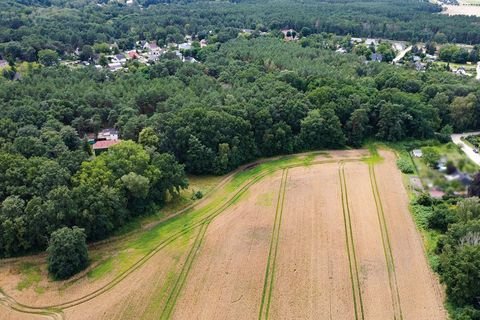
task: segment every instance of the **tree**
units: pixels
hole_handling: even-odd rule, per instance
[[[462,131],[473,128],[476,123],[476,119],[475,115],[477,98],[475,94],[471,93],[464,97],[455,97],[450,106],[450,115],[454,128],[459,131]]]
[[[47,259],[49,272],[53,277],[55,279],[59,280],[66,279],[86,268],[88,264],[88,252],[86,242],[86,236],[83,229],[76,227],[71,228],[65,227],[54,231],[51,235],[47,251],[48,255]]]
[[[157,147],[159,143],[159,138],[156,134],[153,128],[149,127],[146,127],[140,132],[138,142],[142,145],[146,147],[150,147],[157,148]]]
[[[316,149],[342,147],[345,143],[345,137],[341,129],[341,123],[331,108],[326,107],[326,108],[311,110],[301,123],[301,133],[300,133],[303,143],[307,149]]]
[[[351,144],[355,146],[360,146],[366,136],[367,136],[369,127],[369,119],[367,110],[361,108],[355,110],[351,115],[349,120],[347,123],[347,127],[349,131],[348,139]]]
[[[423,147],[422,150],[423,155],[422,157],[424,162],[429,166],[433,168],[435,168],[435,167],[440,159],[440,154],[432,147]]]
[[[107,58],[104,54],[101,54],[99,60],[99,65],[103,67],[107,67],[109,63],[108,59]]]
[[[478,285],[480,282],[480,246],[467,246],[459,247],[458,251],[450,251],[444,254],[441,258],[441,279],[447,286],[447,294],[451,302],[459,306],[464,306],[468,304],[476,305],[480,296],[480,286]]]
[[[45,66],[52,66],[57,65],[59,60],[59,56],[57,52],[54,51],[49,49],[44,49],[46,50],[40,50],[38,54],[38,58],[39,62]]]
[[[92,60],[94,56],[94,52],[92,47],[89,45],[84,45],[82,48],[79,58],[83,61],[88,61]]]

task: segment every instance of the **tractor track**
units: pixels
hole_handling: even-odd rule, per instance
[[[365,320],[363,302],[357,260],[353,235],[349,203],[344,167],[345,161],[339,161],[339,176],[341,189],[342,205],[347,250],[349,265],[349,269],[352,287],[352,291],[355,317],[356,320]]]
[[[268,319],[274,281],[276,260],[278,249],[279,237],[282,219],[288,173],[288,168],[283,170],[279,193],[277,201],[275,218],[273,228],[270,246],[265,274],[264,287],[263,287],[261,304],[258,319]]]
[[[382,241],[386,262],[390,288],[392,299],[392,303],[394,314],[394,320],[403,320],[403,316],[402,312],[399,292],[397,280],[393,255],[391,247],[390,239],[386,222],[384,211],[379,192],[374,168],[373,164],[369,164],[369,172],[372,189],[381,233]]]

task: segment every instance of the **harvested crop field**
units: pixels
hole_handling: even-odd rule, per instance
[[[173,220],[174,228],[167,222],[156,232],[161,235],[154,248],[121,275],[108,274],[89,286],[87,281],[82,279],[61,291],[47,291],[35,299],[32,290],[15,290],[15,273],[0,266],[0,275],[12,279],[0,281],[8,299],[0,300],[0,319],[37,319],[34,313],[47,311],[46,317],[57,319],[333,319],[411,319],[415,320],[446,319],[442,289],[428,266],[423,249],[422,240],[415,227],[408,208],[408,198],[392,152],[382,151],[383,161],[365,161],[366,151],[354,150],[304,155],[260,163],[248,170],[240,171],[197,209]],[[13,311],[9,307],[20,308],[23,313]]]

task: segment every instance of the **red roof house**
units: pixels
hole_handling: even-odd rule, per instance
[[[108,149],[112,146],[117,144],[121,142],[121,140],[104,140],[100,141],[96,141],[94,145],[93,146],[93,150],[97,153],[99,153]]]

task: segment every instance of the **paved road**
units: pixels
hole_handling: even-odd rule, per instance
[[[454,134],[450,137],[454,143],[458,145],[460,142],[462,145],[462,151],[474,162],[478,165],[480,165],[480,154],[474,152],[472,147],[471,147],[462,141],[461,140],[462,137],[466,137],[472,135],[480,135],[480,132],[468,132],[470,133]]]
[[[412,50],[413,46],[409,46],[409,47],[399,53],[393,60],[393,64],[398,63],[406,54],[408,52]]]

